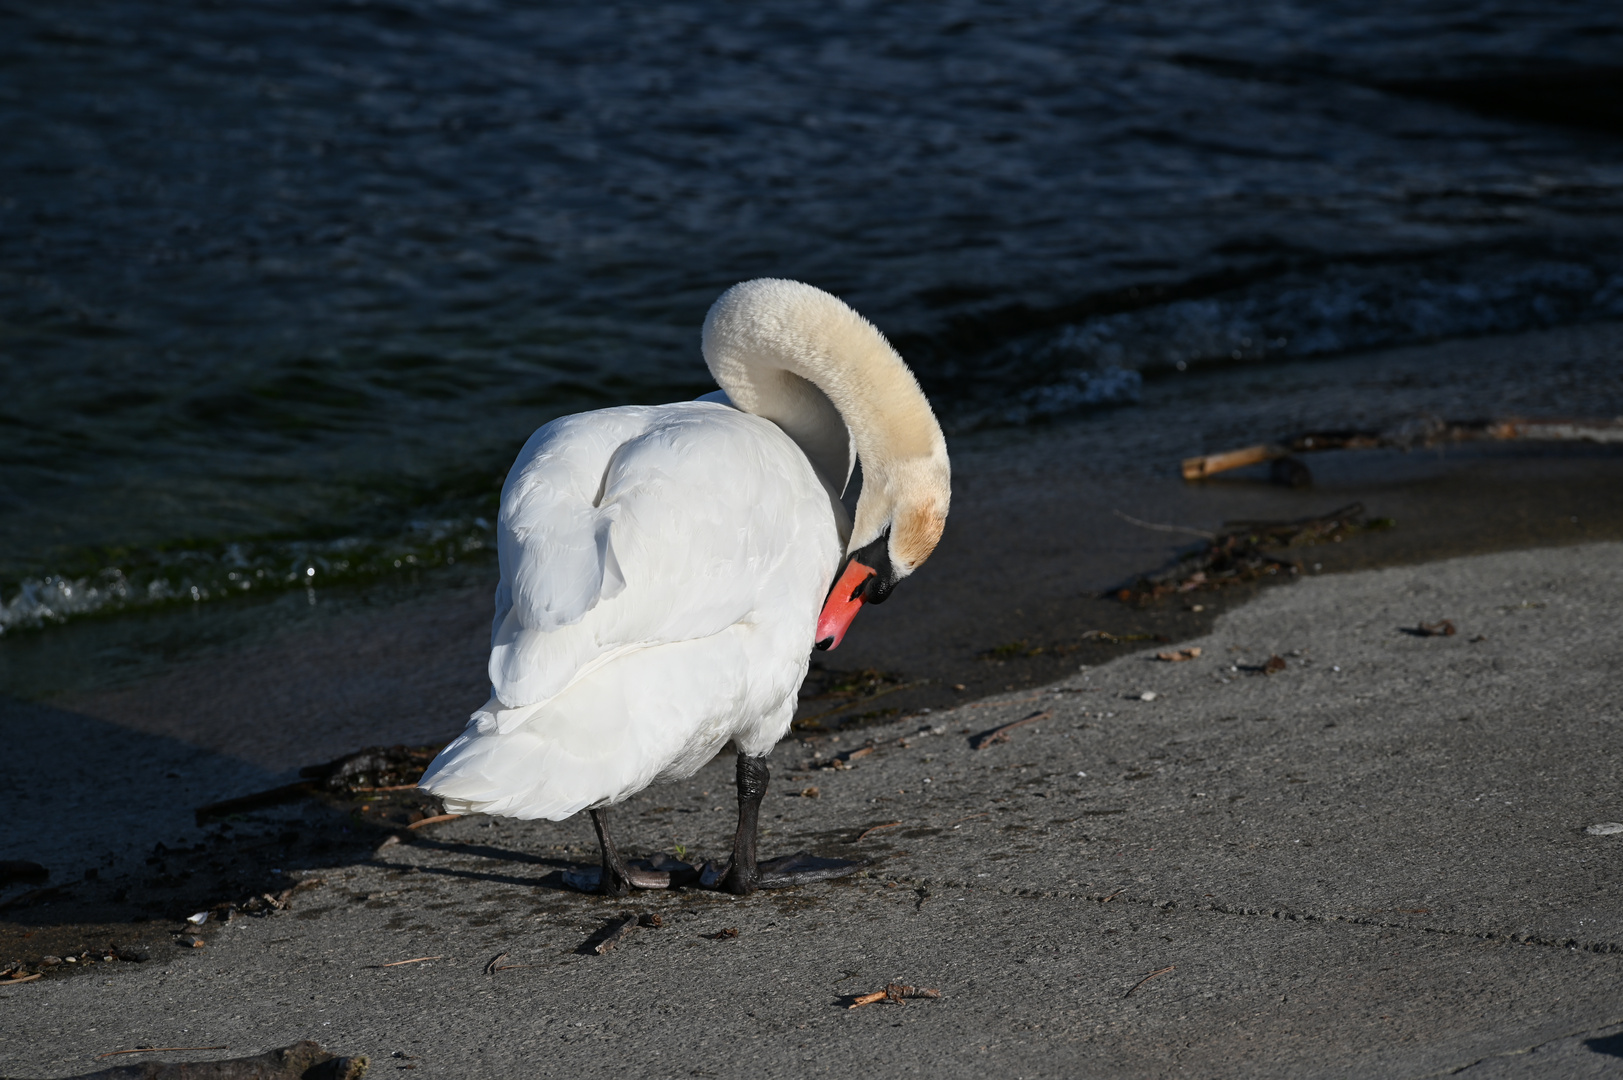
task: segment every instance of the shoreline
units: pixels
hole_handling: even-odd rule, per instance
[[[1395,518],[1395,527],[1334,543],[1285,549],[1307,576],[1427,562],[1469,554],[1549,548],[1623,537],[1623,446],[1449,447],[1446,453],[1332,452],[1312,459],[1318,481],[1306,491],[1273,486],[1261,468],[1194,483],[1163,477],[1105,478],[1055,469],[1035,476],[1008,468],[969,473],[961,479],[953,519],[936,555],[883,606],[865,608],[839,650],[814,654],[796,731],[811,717],[829,731],[1051,682],[1082,666],[1102,663],[1148,640],[1171,644],[1207,633],[1219,614],[1249,602],[1273,581],[1199,590],[1145,604],[1122,603],[1107,591],[1167,565],[1191,546],[1189,537],[1150,529],[1121,518],[1215,532],[1231,521],[1292,521],[1360,503],[1369,518]],[[276,776],[371,745],[449,740],[484,696],[490,587],[460,584],[415,595],[402,588],[324,598],[339,610],[257,634],[247,644],[204,647],[143,679],[99,690],[35,695],[37,702],[231,757]],[[495,576],[494,565],[461,570],[464,577]],[[844,706],[834,688],[863,685]],[[47,654],[54,642],[42,637],[25,645]],[[69,643],[78,626],[48,630]]]

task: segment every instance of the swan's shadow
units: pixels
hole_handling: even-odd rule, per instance
[[[426,840],[419,840],[412,846],[453,854],[469,855],[501,862],[524,863],[555,868],[551,872],[535,878],[525,878],[512,875],[414,864],[418,872],[574,893],[593,893],[600,880],[601,866],[470,843]],[[759,864],[761,889],[779,889],[840,878],[869,865],[870,861],[829,858],[800,853],[764,861]],[[710,863],[698,868],[661,852],[648,858],[629,860],[635,872],[662,877],[666,884],[647,886],[652,890],[696,887],[712,891],[721,878],[721,869]]]
[[[423,838],[414,840],[410,846],[450,854],[469,855],[498,862],[517,863],[548,867],[552,870],[538,877],[523,877],[507,874],[414,864],[417,872],[464,879],[485,881],[564,892],[574,892],[565,883],[566,874],[578,871],[581,865],[571,860],[503,849],[484,844],[434,840]],[[397,867],[400,865],[380,861],[380,865]]]

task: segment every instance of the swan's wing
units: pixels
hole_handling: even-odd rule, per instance
[[[808,534],[834,529],[826,495],[803,454],[771,423],[712,402],[610,410],[557,420],[531,438],[504,487],[498,535],[503,580],[489,669],[495,695],[510,709],[550,700],[576,680],[617,656],[654,645],[708,637],[750,618],[755,609],[783,598],[769,596],[774,569],[783,559],[820,553],[826,547]],[[816,611],[806,612],[808,647]]]

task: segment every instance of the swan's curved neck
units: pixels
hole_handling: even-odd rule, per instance
[[[933,549],[946,513],[950,484],[944,436],[912,373],[879,331],[843,302],[825,292],[797,282],[763,279],[735,285],[713,305],[704,325],[703,350],[710,371],[737,407],[773,421],[794,439],[836,494],[848,481],[854,457],[862,460],[864,480],[849,545],[851,551],[875,540],[893,523],[899,534],[890,543],[906,574]]]

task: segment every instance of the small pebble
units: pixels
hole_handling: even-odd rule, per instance
[[[1623,834],[1623,823],[1617,822],[1606,822],[1590,825],[1585,830],[1586,834],[1599,836]]]
[[[1153,691],[1144,691],[1139,696],[1139,700],[1147,702],[1157,700],[1158,694]]]

